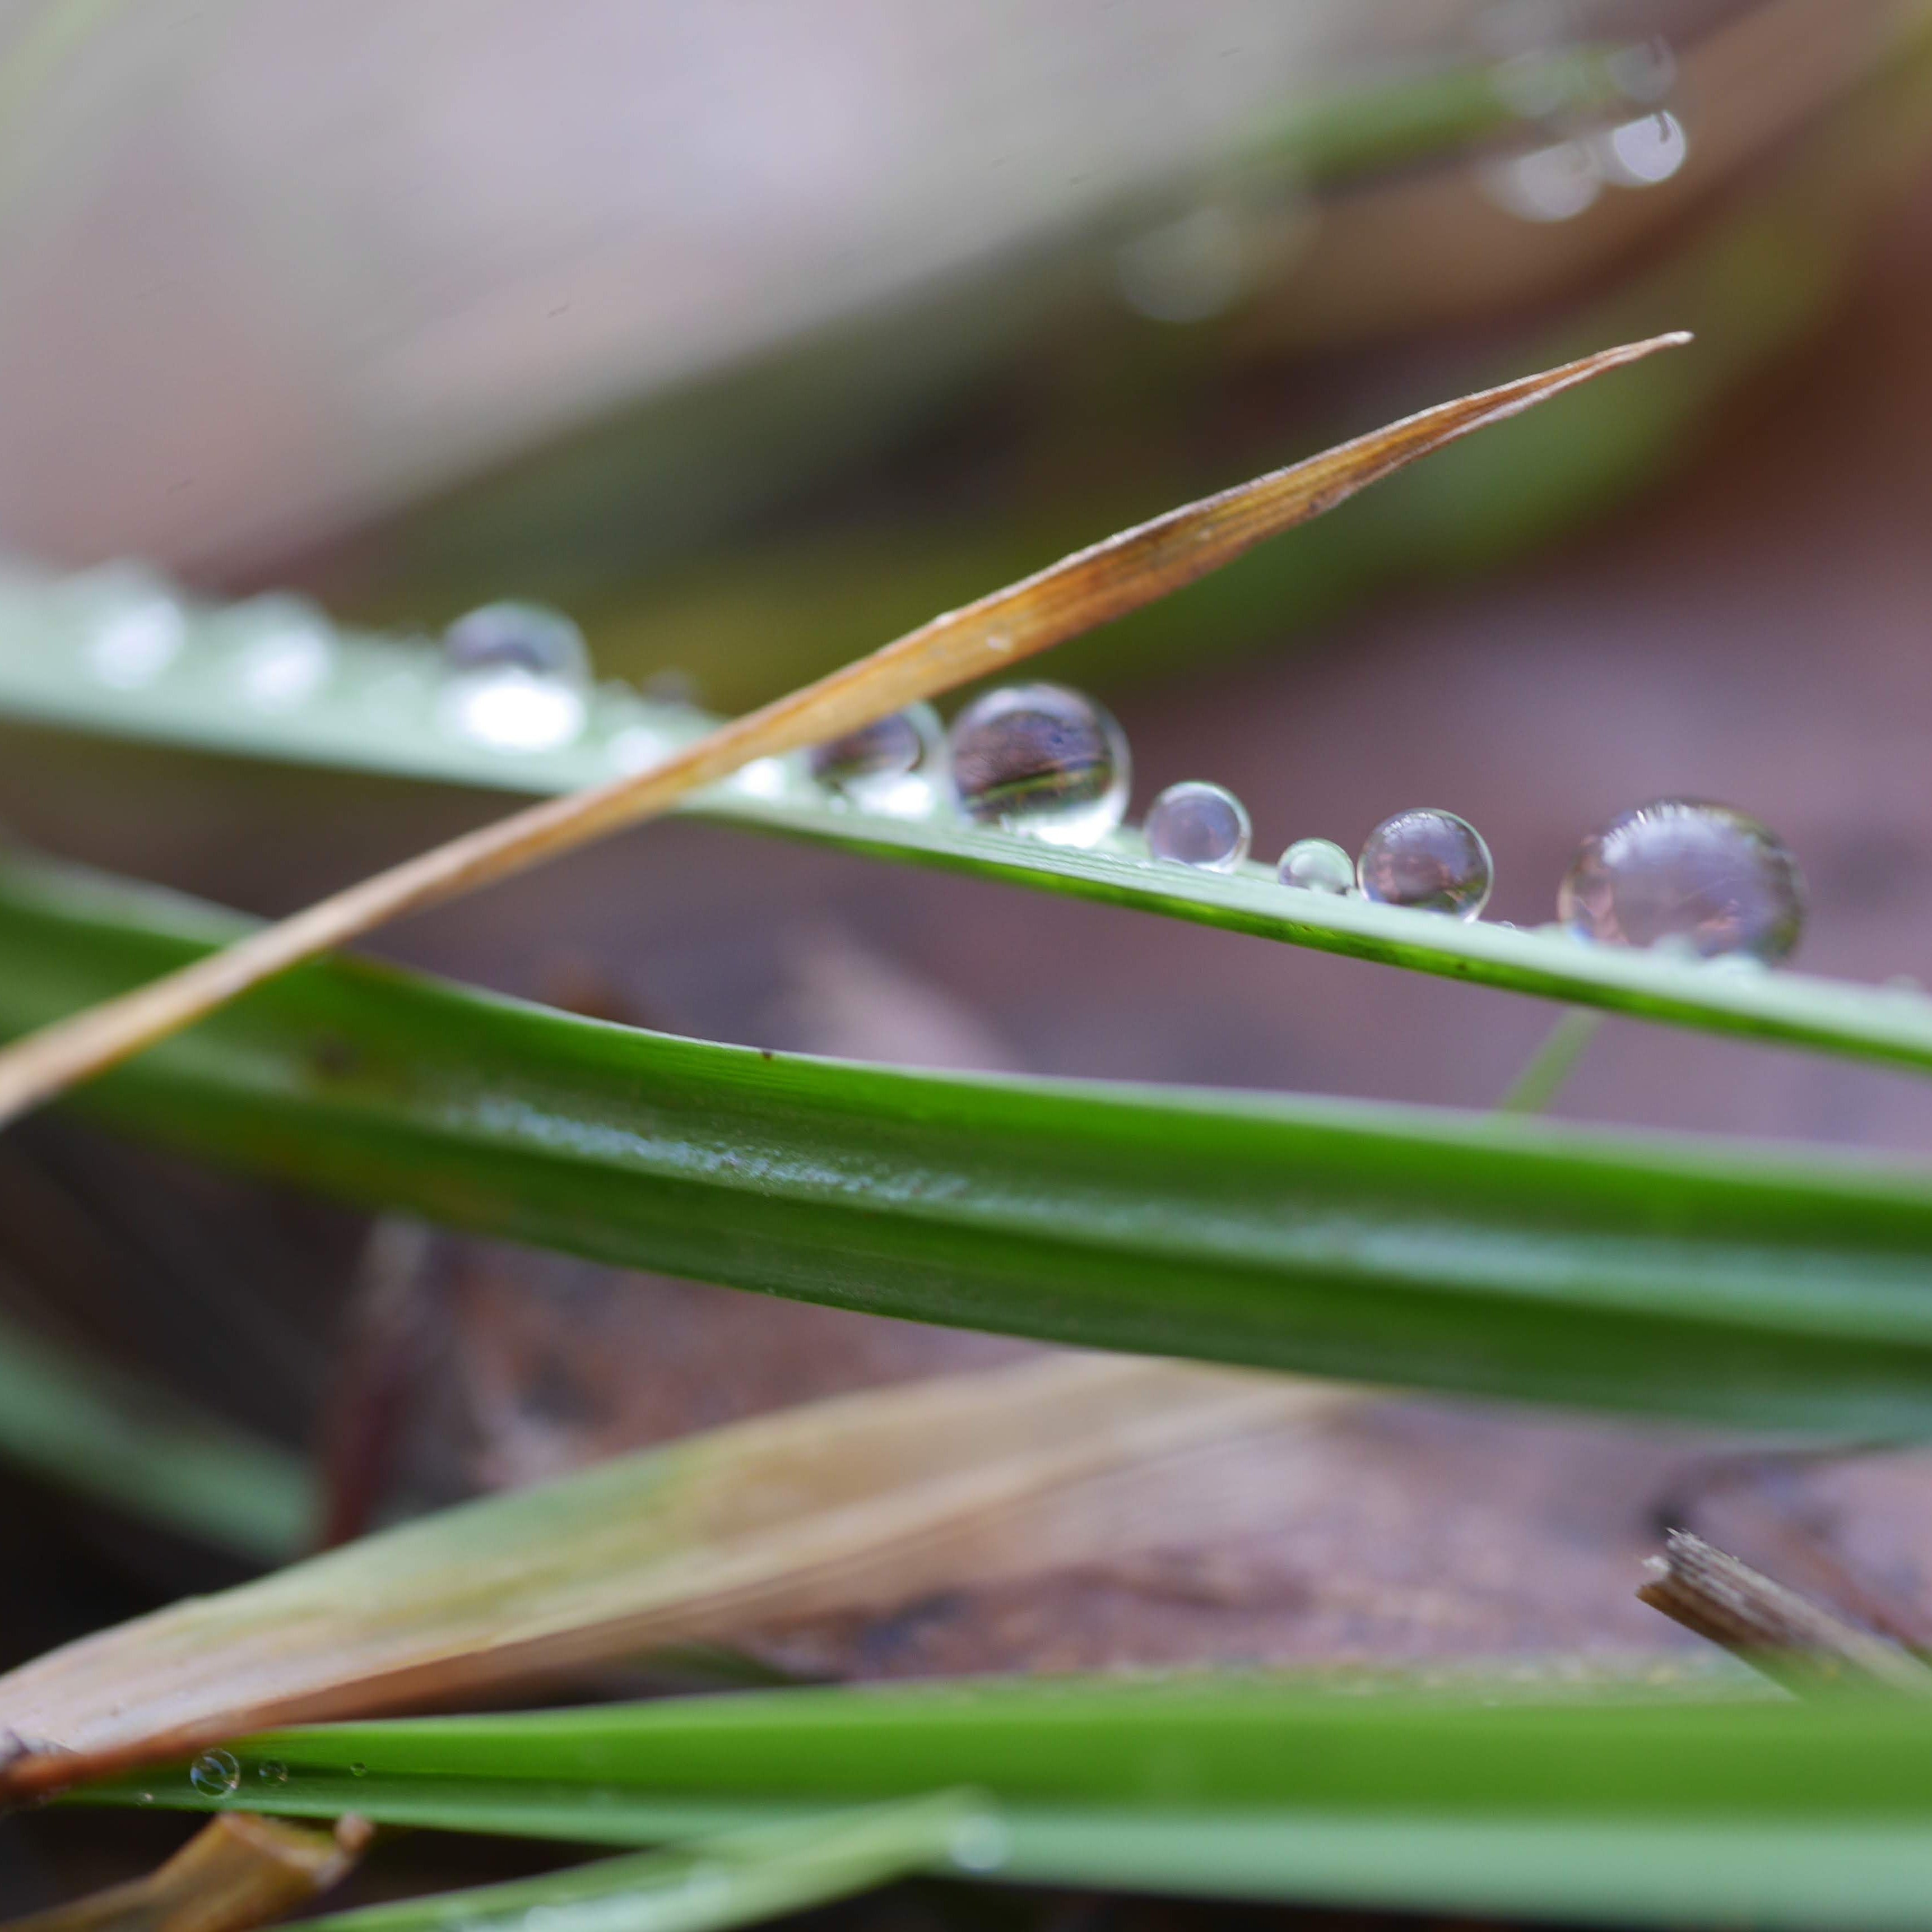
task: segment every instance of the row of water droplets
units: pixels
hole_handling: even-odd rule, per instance
[[[1116,720],[1090,698],[1050,682],[1030,682],[986,691],[945,725],[922,703],[794,758],[756,760],[725,784],[738,798],[916,818],[957,815],[970,824],[1063,846],[1106,848],[1148,862],[1247,875],[1252,822],[1240,800],[1223,786],[1198,780],[1168,786],[1147,810],[1142,848],[1122,834],[1131,780],[1129,746]],[[1664,800],[1626,813],[1585,842],[1559,888],[1558,928],[1579,938],[1766,963],[1788,957],[1802,931],[1804,889],[1792,855],[1765,826],[1730,808],[1696,800]],[[604,760],[618,772],[647,768],[705,728],[698,710],[594,689],[583,634],[562,613],[508,601],[484,606],[457,620],[444,633],[430,708],[440,729],[478,746],[510,754],[562,751],[584,737],[601,695]],[[1494,884],[1491,854],[1477,829],[1450,812],[1420,807],[1396,813],[1374,829],[1355,857],[1325,838],[1298,838],[1281,856],[1275,874],[1283,887],[1478,918]],[[322,695],[338,671],[338,645],[321,614],[293,598],[260,598],[210,616],[228,677],[244,704],[266,711],[291,711]],[[74,580],[68,590],[82,602],[86,660],[100,682],[130,692],[157,684],[182,660],[190,629],[181,602],[155,580],[119,568]],[[420,660],[395,675],[420,688]]]

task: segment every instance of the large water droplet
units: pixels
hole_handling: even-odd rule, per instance
[[[233,1792],[240,1784],[240,1766],[236,1757],[224,1750],[214,1750],[203,1753],[194,1760],[189,1770],[189,1781],[197,1791],[208,1796],[224,1796]]]
[[[442,722],[458,734],[504,752],[535,752],[557,748],[579,736],[586,722],[590,659],[580,632],[568,616],[541,607],[508,602],[483,606],[452,622],[443,636],[444,656],[452,674],[439,706]]]
[[[1125,736],[1109,712],[1079,693],[1048,683],[1030,683],[998,688],[977,698],[954,719],[950,735],[953,782],[960,808],[970,819],[1053,843],[1078,846],[1092,845],[1116,828],[1123,817],[1129,792],[1130,758]]]
[[[1450,914],[1465,920],[1475,919],[1490,897],[1494,871],[1488,848],[1474,826],[1454,814],[1435,808],[1415,808],[1398,814],[1378,826],[1366,842],[1356,866],[1358,882],[1366,897],[1379,902]]]
[[[1184,782],[1167,788],[1154,800],[1147,813],[1144,829],[1149,853],[1155,858],[1220,872],[1232,871],[1247,856],[1251,839],[1251,822],[1239,798],[1223,787],[1207,782]]]
[[[1562,884],[1557,900],[1559,919],[1577,936],[1602,942],[1645,946],[1676,940],[1702,957],[1742,951],[1770,962],[1789,957],[1802,936],[1804,913],[1804,884],[1792,855],[1768,828],[1745,814],[1719,805],[1694,800],[1666,799],[1627,812],[1583,842]]]
[[[1646,188],[1666,182],[1680,170],[1688,158],[1688,141],[1683,126],[1674,114],[1663,110],[1614,127],[1598,137],[1595,145],[1600,170],[1608,181],[1622,188]]]
[[[944,728],[930,706],[920,703],[813,748],[808,757],[812,777],[860,809],[904,816],[918,815],[930,808],[932,802],[932,768],[940,761],[944,742]]]
[[[1333,842],[1316,837],[1294,841],[1283,853],[1278,865],[1278,875],[1282,884],[1335,895],[1346,894],[1356,884],[1355,862],[1344,849]]]

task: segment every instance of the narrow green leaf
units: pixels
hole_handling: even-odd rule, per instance
[[[314,1483],[302,1462],[282,1448],[202,1414],[164,1390],[88,1360],[11,1321],[0,1317],[0,1456],[56,1485],[251,1559],[276,1563],[294,1556],[312,1534],[317,1517]]]
[[[81,1102],[140,1131],[248,1168],[517,1240],[800,1298],[1112,1349],[1199,1358],[1444,1389],[1879,1436],[1932,1430],[1932,1182],[1921,1168],[1675,1136],[1606,1133],[1433,1110],[1057,1081],[928,1075],[723,1047],[612,1027],[340,960],[304,969],[90,1088]],[[188,960],[238,923],[154,894],[18,864],[0,871],[0,1031],[20,1030]]]
[[[714,789],[695,808],[708,816],[888,860],[956,871],[1568,1003],[1920,1070],[1932,1070],[1932,998],[1784,972],[1749,974],[1627,949],[1587,946],[1552,932],[1531,932],[1283,888],[1258,864],[1226,876],[1148,860],[1137,833],[1124,832],[1102,849],[1075,850],[970,826],[946,812],[906,818],[848,811],[800,781],[795,772],[772,766]],[[0,580],[0,714],[82,730],[345,770],[372,770],[544,795],[574,790],[692,740],[716,721],[687,708],[652,704],[619,686],[596,693],[584,734],[566,748],[540,752],[496,750],[438,725],[440,661],[432,648],[328,632],[320,619],[277,599],[196,614],[180,655],[158,680],[130,689],[103,682],[88,667],[89,622],[105,593],[98,583]],[[249,696],[267,644],[294,636],[320,640],[332,668],[299,704],[267,704]]]
[[[348,1808],[378,1819],[618,1844],[793,1819],[812,1805],[908,1795],[957,1779],[988,1794],[1000,1827],[955,1841],[956,1863],[1008,1880],[1606,1922],[1923,1926],[1932,1869],[1932,1728],[1912,1708],[1857,1702],[1696,1702],[1634,1693],[1552,1695],[1478,1681],[1437,1694],[1324,1694],[1292,1679],[1205,1678],[1022,1681],[790,1691],[544,1713],[324,1726],[238,1743],[239,1803],[323,1816]],[[212,1809],[178,1768],[140,1781],[152,1803]],[[136,1788],[127,1784],[76,1793],[80,1802],[129,1803]]]
[[[382,1904],[309,1920],[316,1932],[525,1932],[539,1921],[546,1932],[710,1932],[806,1909],[947,1862],[954,1844],[983,1820],[983,1811],[968,1794],[943,1794],[865,1809],[840,1811],[793,1823],[724,1833],[672,1851],[603,1861],[526,1880]]]

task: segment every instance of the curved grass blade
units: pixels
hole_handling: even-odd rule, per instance
[[[684,808],[754,829],[843,848],[872,857],[961,872],[1594,1009],[1918,1071],[1932,1070],[1932,1000],[1914,991],[1853,985],[1784,971],[1750,975],[1630,949],[1586,946],[1556,933],[1529,932],[1281,888],[1268,868],[1250,863],[1232,876],[1149,861],[1137,833],[1122,832],[1106,848],[1080,850],[972,827],[949,815],[902,819],[844,810],[812,790],[767,772],[782,789],[776,798],[728,782],[704,791]],[[136,692],[104,686],[86,673],[74,587],[0,580],[0,714],[86,730],[339,769],[371,770],[540,794],[572,792],[602,781],[640,756],[662,755],[713,721],[613,687],[598,694],[585,735],[568,748],[535,754],[498,751],[438,729],[434,719],[440,659],[428,648],[340,635],[327,640],[338,661],[333,682],[299,707],[265,710],[250,701],[242,664],[250,650],[294,633],[313,637],[320,620],[271,599],[197,619],[176,674]]]
[[[283,1448],[200,1414],[164,1390],[83,1358],[11,1321],[0,1317],[0,1456],[52,1484],[258,1562],[286,1562],[310,1539],[319,1518],[320,1501],[305,1466]]]
[[[1212,1676],[1150,1681],[1071,1678],[805,1690],[531,1714],[351,1724],[272,1734],[236,1744],[244,1790],[263,1766],[274,1768],[278,1808],[322,1816],[352,1803],[382,1819],[620,1844],[785,1819],[811,1807],[908,1795],[956,1779],[987,1794],[1000,1826],[955,1847],[966,1868],[1010,1880],[1621,1923],[1745,1920],[1784,1925],[1922,1926],[1932,1868],[1932,1733],[1923,1712],[1895,1704],[1700,1700],[1627,1690],[1557,1694],[1474,1680],[1450,1691],[1340,1696],[1292,1679]],[[139,1786],[160,1804],[209,1808],[179,1769],[148,1773]],[[128,1804],[135,1788],[128,1783],[75,1792],[80,1802]]]
[[[404,914],[462,894],[655,814],[750,762],[836,736],[908,705],[1012,664],[1197,581],[1268,538],[1306,521],[1421,457],[1606,372],[1690,339],[1680,332],[1620,346],[1427,410],[1292,466],[1183,507],[1081,550],[1018,583],[939,616],[862,658],[716,729],[646,770],[530,807],[364,880],[174,974],[0,1051],[0,1124],[188,1026],[254,986]]]
[[[517,1004],[350,961],[309,967],[104,1080],[86,1102],[112,1120],[180,1147],[362,1201],[601,1259],[879,1312],[1099,1348],[1285,1368],[1360,1380],[1879,1437],[1932,1433],[1932,1183],[1923,1168],[1680,1136],[1604,1133],[1449,1111],[1048,1080],[924,1074],[674,1040]],[[0,1031],[33,1024],[192,958],[243,925],[180,901],[60,870],[0,868]]]
[[[1313,1426],[1360,1399],[1355,1390],[1171,1364],[1076,1355],[832,1400],[713,1430],[517,1492],[483,1499],[364,1539],[218,1594],[194,1598],[70,1645],[0,1678],[0,1731],[35,1746],[0,1766],[0,1792],[44,1790],[109,1766],[188,1750],[251,1726],[499,1691],[686,1638],[721,1636],[756,1619],[899,1603],[1016,1560],[1000,1530],[1096,1480],[1267,1427]]]
[[[947,1867],[955,1845],[995,1826],[970,1793],[940,1793],[873,1808],[836,1811],[808,1820],[722,1834],[674,1850],[596,1862],[533,1879],[369,1906],[308,1921],[320,1932],[523,1932],[539,1921],[547,1932],[706,1932],[802,1910],[923,1870]]]

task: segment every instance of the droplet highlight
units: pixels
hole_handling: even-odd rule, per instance
[[[1375,828],[1356,862],[1357,881],[1365,896],[1377,902],[1444,913],[1467,920],[1476,919],[1489,898],[1493,883],[1493,864],[1486,844],[1474,826],[1456,814],[1436,808],[1414,808],[1395,814]]]
[[[1148,810],[1143,828],[1149,852],[1154,858],[1219,872],[1232,872],[1247,856],[1252,838],[1251,820],[1240,799],[1224,787],[1208,782],[1186,781],[1170,786],[1157,796]]]
[[[1124,814],[1130,786],[1130,755],[1124,734],[1108,711],[1080,693],[1048,683],[1029,683],[997,688],[976,699],[954,719],[949,736],[953,787],[960,810],[972,820],[1061,845],[1092,846],[1118,827]]]
[[[1330,840],[1308,837],[1293,842],[1282,854],[1277,867],[1278,877],[1283,885],[1334,895],[1344,895],[1355,888],[1356,862],[1342,847]]]
[[[1558,890],[1558,917],[1577,937],[1600,943],[1680,949],[1703,958],[1746,952],[1768,964],[1790,958],[1802,935],[1805,909],[1804,881],[1792,854],[1769,829],[1743,813],[1708,801],[1671,797],[1627,811],[1582,843]]]
[[[443,653],[451,675],[439,709],[444,726],[459,734],[503,752],[534,752],[559,748],[580,736],[586,720],[590,661],[580,630],[564,614],[535,605],[506,601],[482,607],[452,622],[443,635]]]
[[[213,1750],[202,1754],[192,1762],[188,1774],[190,1784],[196,1791],[209,1796],[224,1796],[235,1792],[241,1781],[240,1766],[236,1756],[224,1750]]]

